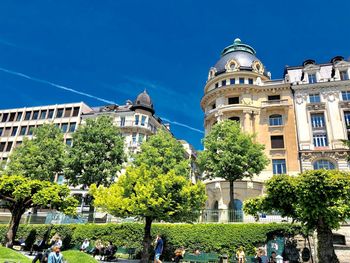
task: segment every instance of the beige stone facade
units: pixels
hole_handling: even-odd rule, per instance
[[[210,71],[208,80],[204,89],[204,95],[201,101],[201,106],[205,114],[204,124],[206,134],[218,122],[228,119],[240,122],[243,131],[256,134],[256,141],[265,145],[265,153],[271,162],[262,173],[251,179],[235,182],[235,209],[241,209],[241,205],[244,200],[263,193],[263,183],[274,174],[287,173],[293,175],[299,173],[298,149],[295,118],[293,104],[293,97],[290,85],[283,80],[271,80],[270,74],[265,70],[264,66],[256,56],[253,48],[240,42],[240,40],[236,40],[232,45],[224,49],[220,59]],[[208,196],[207,209],[228,209],[229,199],[229,183],[222,180],[218,179],[206,182]]]

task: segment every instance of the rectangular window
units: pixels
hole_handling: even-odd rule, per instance
[[[282,116],[280,115],[275,114],[277,115],[271,115],[269,118],[269,125],[272,126],[279,126],[283,125],[283,123]]]
[[[248,84],[252,85],[253,83],[253,79],[252,78],[248,78]]]
[[[125,126],[125,117],[123,116],[124,117],[120,117],[120,126],[123,127]]]
[[[320,101],[320,94],[318,93],[314,93],[316,94],[309,94],[309,102],[312,103],[319,103]]]
[[[46,118],[47,110],[42,110],[40,115],[40,119],[45,119]]]
[[[310,84],[315,83],[317,82],[316,75],[315,73],[311,74],[308,74],[308,79]]]
[[[74,132],[76,128],[76,123],[70,123],[69,133],[70,132]]]
[[[286,174],[286,164],[285,159],[273,159],[272,162],[273,169],[273,173],[274,175],[281,174]]]
[[[72,116],[75,117],[79,115],[80,107],[74,107]]]
[[[31,125],[33,126],[29,126],[27,135],[33,135],[33,133],[35,126]]]
[[[22,141],[17,141],[15,147],[17,147],[21,145],[22,143]]]
[[[322,113],[318,114],[311,114],[311,123],[313,128],[318,128],[325,127],[325,121],[324,114]]]
[[[8,113],[4,113],[2,117],[2,122],[6,122],[8,118]]]
[[[349,101],[350,99],[350,91],[342,91],[342,100],[345,101]]]
[[[10,113],[9,121],[11,122],[14,121],[16,113],[14,112],[12,113]]]
[[[144,126],[145,126],[146,122],[146,116],[142,116],[141,119],[141,125]]]
[[[229,98],[228,99],[228,104],[239,104],[239,97],[231,97]]]
[[[6,150],[6,152],[10,152],[13,144],[13,142],[8,142],[6,148],[5,152]]]
[[[283,135],[274,135],[276,136],[271,136],[271,148],[274,149],[284,148],[284,139]]]
[[[56,118],[61,118],[63,115],[63,108],[59,108],[61,109],[58,109],[56,114]]]
[[[66,141],[66,145],[71,146],[72,144],[72,139],[71,138],[67,138]]]
[[[231,78],[230,81],[230,85],[234,85],[235,83],[235,78]]]
[[[139,125],[139,115],[135,115],[135,125]]]
[[[22,112],[18,112],[17,114],[16,121],[21,121],[22,117]]]
[[[347,128],[350,128],[350,111],[346,111],[345,113],[344,111],[344,117]]]
[[[1,142],[0,145],[0,152],[3,152],[5,148],[6,142]]]
[[[217,83],[215,83],[215,88],[218,88],[219,84]]]
[[[222,80],[222,86],[226,86],[226,80]]]
[[[280,95],[272,95],[268,96],[268,101],[275,101],[280,100]]]
[[[0,127],[0,136],[2,136],[3,131],[3,127]]]
[[[50,109],[48,113],[48,114],[47,118],[50,119],[52,119],[54,113],[54,109]]]
[[[19,127],[13,127],[12,130],[11,136],[16,136],[18,128]]]
[[[27,111],[25,114],[25,120],[30,120],[31,112],[32,111]]]
[[[6,127],[4,132],[3,135],[5,137],[11,136],[10,135],[11,127]]]
[[[137,133],[132,133],[132,143],[135,144],[136,144],[137,140]]]
[[[61,126],[61,131],[64,133],[66,133],[68,129],[68,123],[62,123]]]
[[[21,136],[26,135],[27,130],[27,126],[22,126],[20,131],[20,135],[23,135]]]
[[[239,78],[239,84],[244,84],[245,80],[244,78]]]
[[[64,176],[63,175],[59,175],[57,178],[57,184],[59,185],[63,185],[65,180]]]
[[[66,108],[65,110],[64,117],[70,117],[72,112],[72,108]]]
[[[216,108],[216,104],[214,103],[211,105],[211,109],[215,109]]]
[[[340,79],[343,80],[349,80],[348,72],[345,70],[346,71],[342,71],[338,72],[340,73]]]
[[[140,133],[138,138],[138,142],[141,143],[143,142],[144,138],[144,134]]]
[[[313,137],[313,142],[315,147],[324,147],[328,146],[327,134],[323,133],[325,134],[314,134]]]
[[[33,113],[32,120],[37,120],[39,115],[39,111],[34,111]]]

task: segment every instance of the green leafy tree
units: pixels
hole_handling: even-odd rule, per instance
[[[276,211],[280,212],[282,216],[290,217],[299,222],[305,227],[307,231],[317,231],[318,246],[318,262],[323,263],[337,263],[339,262],[334,251],[333,242],[332,229],[340,228],[340,224],[350,217],[350,179],[349,174],[338,171],[318,170],[303,172],[298,176],[292,177],[285,175],[273,176],[266,184],[266,196],[256,198],[246,201],[244,205],[244,211],[249,214],[255,215],[259,212],[267,212]]]
[[[12,247],[14,242],[21,218],[27,209],[37,206],[48,207],[59,210],[69,215],[74,215],[76,211],[77,202],[74,198],[70,196],[70,191],[68,187],[64,185],[60,185],[44,180],[39,180],[17,175],[2,175],[0,178],[0,197],[3,206],[11,211],[11,218],[5,239],[7,247]]]
[[[95,119],[86,119],[85,123],[81,125],[73,135],[73,145],[68,151],[68,156],[65,169],[65,177],[70,185],[81,185],[83,190],[93,184],[107,186],[111,184],[117,176],[117,173],[121,170],[122,164],[125,160],[124,155],[124,139],[118,129],[113,123],[113,119],[108,116],[101,116]],[[89,212],[89,221],[93,221],[94,207],[91,203],[90,205]]]
[[[10,157],[10,161],[3,172],[6,174],[19,174],[29,178],[50,181],[54,181],[56,176],[63,171],[65,157],[66,155],[66,146],[63,140],[63,136],[59,128],[52,124],[45,124],[33,130],[33,139],[25,138],[22,144],[16,148]]]
[[[204,150],[198,154],[198,162],[200,169],[204,172],[204,176],[208,178],[223,178],[229,182],[230,188],[230,209],[233,209],[234,199],[234,181],[247,177],[251,178],[255,175],[259,174],[265,167],[268,163],[268,159],[264,153],[264,146],[258,143],[254,142],[254,136],[241,131],[241,127],[237,122],[229,120],[225,120],[214,125],[210,132],[204,137]]]
[[[174,222],[177,221],[192,221],[198,218],[200,210],[203,206],[206,199],[204,186],[201,182],[194,184],[189,180],[189,164],[185,157],[185,153],[183,147],[168,132],[161,130],[157,134],[150,137],[148,141],[142,144],[140,153],[136,155],[134,164],[126,169],[126,173],[120,176],[117,182],[108,188],[95,186],[90,188],[95,200],[93,204],[114,215],[122,217],[133,216],[145,219],[145,223],[143,243],[143,250],[141,262],[148,262],[151,239],[151,225],[154,220]]]
[[[73,135],[73,145],[68,151],[68,156],[65,171],[65,177],[71,185],[82,185],[84,189],[92,184],[108,186],[113,180],[119,172],[124,161],[124,140],[118,128],[113,123],[113,118],[106,116],[102,116],[95,119],[87,119],[85,123],[81,125]]]

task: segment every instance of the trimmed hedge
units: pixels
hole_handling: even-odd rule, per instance
[[[254,254],[254,248],[266,242],[268,234],[274,232],[293,234],[299,233],[301,228],[297,225],[272,223],[268,224],[251,223],[249,224],[239,223],[241,224],[152,224],[152,237],[158,233],[162,234],[165,244],[164,257],[167,259],[171,258],[175,249],[183,245],[190,252],[196,249],[206,252],[227,253],[231,255],[242,245],[245,249],[247,254]],[[102,225],[90,224],[60,225],[21,225],[17,234],[17,238],[23,237],[27,238],[26,242],[29,246],[38,238],[43,237],[48,228],[51,227],[50,237],[56,233],[60,234],[63,240],[63,248],[68,249],[77,244],[81,244],[86,237],[92,240],[100,239],[104,241],[111,241],[118,246],[124,246],[137,249],[137,253],[141,253],[141,244],[143,236],[144,225],[140,223],[125,223],[121,224],[100,224]],[[7,225],[0,225],[0,242],[4,243],[4,237],[7,229]]]

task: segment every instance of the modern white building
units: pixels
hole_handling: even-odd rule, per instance
[[[285,74],[285,81],[289,83],[294,94],[294,106],[297,125],[299,150],[301,166],[301,171],[313,169],[336,169],[349,171],[348,154],[348,149],[344,145],[343,140],[349,139],[350,129],[350,82],[349,78],[350,70],[350,63],[340,56],[336,56],[328,63],[317,64],[314,60],[306,60],[301,66],[291,67],[286,67]]]

